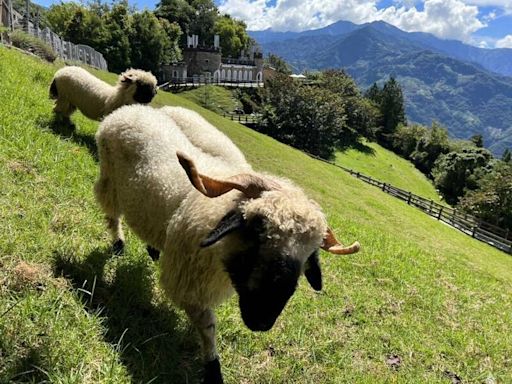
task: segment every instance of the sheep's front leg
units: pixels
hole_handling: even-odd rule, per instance
[[[222,384],[223,382],[219,359],[216,349],[215,331],[216,325],[216,318],[214,313],[210,308],[204,309],[193,306],[191,306],[185,309],[188,316],[191,322],[196,328],[200,334],[205,362],[203,384]]]
[[[121,222],[119,217],[115,217],[115,218],[106,216],[106,219],[108,228],[112,236],[113,241],[112,248],[112,252],[116,255],[121,255],[124,251],[124,234],[122,229]]]

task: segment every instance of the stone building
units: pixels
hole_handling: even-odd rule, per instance
[[[223,58],[221,52],[219,36],[215,35],[213,46],[200,46],[197,35],[187,36],[187,47],[183,49],[183,61],[181,62],[162,66],[160,76],[160,82],[196,82],[200,81],[215,82],[263,82],[263,55],[254,48],[247,54],[243,52],[238,59],[228,58]]]

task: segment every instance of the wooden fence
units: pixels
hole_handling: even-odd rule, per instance
[[[504,229],[448,206],[440,204],[396,187],[350,169],[320,158],[314,155],[308,154],[309,156],[337,167],[349,173],[353,176],[367,183],[377,187],[383,191],[419,209],[430,216],[451,226],[472,237],[488,244],[507,253],[512,254],[512,234],[508,229]]]
[[[77,61],[102,70],[107,70],[108,65],[102,54],[98,52],[89,46],[81,44],[76,44],[63,40],[55,33],[48,28],[40,29],[37,20],[26,20],[24,16],[13,8],[9,0],[0,0],[0,22],[11,30],[21,29],[30,34],[37,37],[50,45],[57,55],[64,60]]]
[[[177,78],[173,79],[161,85],[160,88],[167,90],[186,88],[194,88],[207,85],[214,85],[226,87],[249,88],[259,88],[264,86],[264,83],[261,81],[233,81],[214,79],[203,76],[195,76],[197,77]]]
[[[258,114],[244,114],[228,113],[224,112],[222,116],[233,121],[235,121],[245,125],[251,125],[258,124],[260,120],[260,115]]]

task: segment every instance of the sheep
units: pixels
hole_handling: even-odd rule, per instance
[[[320,290],[322,286],[318,249],[322,248],[334,254],[349,254],[359,251],[358,241],[346,248],[337,241],[318,204],[309,199],[301,189],[286,179],[254,171],[238,149],[227,137],[212,126],[203,124],[197,119],[195,129],[179,129],[188,125],[178,115],[194,119],[194,113],[169,109],[157,110],[146,106],[134,105],[120,108],[105,118],[96,135],[101,172],[95,186],[96,198],[106,216],[114,246],[123,247],[124,241],[120,220],[121,215],[136,235],[152,247],[162,251],[160,283],[167,296],[186,313],[200,335],[204,360],[204,383],[223,383],[215,336],[216,319],[213,309],[236,292],[243,321],[251,331],[267,331],[272,327],[296,288],[299,276],[304,273],[313,289]],[[202,135],[209,138],[210,144],[204,142]],[[171,117],[174,113],[178,125]]]
[[[98,121],[114,110],[124,105],[139,103],[145,104],[151,102],[157,91],[157,80],[151,73],[136,69],[130,69],[120,74],[117,86],[112,86],[97,78],[81,67],[69,66],[59,69],[55,74],[49,90],[50,98],[55,99],[54,112],[67,120],[77,108],[88,118]]]

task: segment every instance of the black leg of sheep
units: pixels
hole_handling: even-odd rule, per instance
[[[149,245],[147,245],[146,249],[149,255],[153,261],[155,261],[159,260],[160,256],[160,251],[154,248]]]

